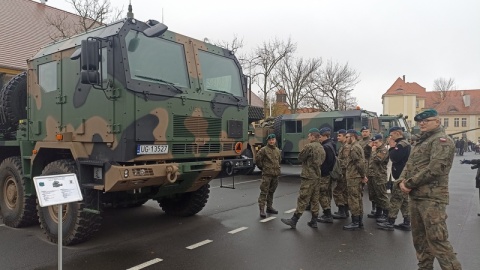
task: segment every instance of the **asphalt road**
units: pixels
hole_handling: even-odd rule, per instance
[[[334,224],[320,224],[316,230],[306,226],[311,214],[305,212],[294,231],[280,222],[280,218],[291,217],[292,213],[284,213],[295,207],[298,191],[300,166],[283,165],[279,186],[275,195],[274,206],[281,211],[278,215],[270,215],[271,220],[261,220],[258,215],[257,199],[259,192],[259,174],[235,178],[235,189],[221,188],[219,180],[212,180],[210,198],[206,206],[198,215],[187,218],[178,218],[165,215],[155,202],[149,201],[142,207],[126,209],[114,209],[106,211],[101,229],[92,239],[85,243],[71,247],[65,247],[63,253],[64,269],[220,269],[394,269],[405,270],[416,269],[416,259],[410,232],[399,231],[389,232],[376,229],[375,220],[364,217],[365,229],[358,231],[343,231],[342,227],[350,220],[335,220]],[[480,269],[480,258],[478,254],[480,239],[479,194],[474,185],[475,171],[468,166],[459,164],[460,157],[455,157],[455,163],[450,176],[450,204],[447,209],[448,215],[449,238],[456,251],[464,269]],[[14,229],[4,226],[0,218],[0,269],[57,269],[57,246],[48,242],[38,226],[19,229]],[[470,152],[463,157],[469,159],[480,157]],[[223,185],[232,184],[232,179],[223,179]],[[365,196],[364,203],[365,210],[371,210]],[[435,269],[441,269],[436,262]]]

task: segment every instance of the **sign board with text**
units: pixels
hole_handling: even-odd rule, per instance
[[[39,176],[33,178],[38,200],[41,207],[47,207],[47,206],[63,204],[73,202],[82,201],[83,199],[76,174],[62,174],[60,175],[55,175]]]

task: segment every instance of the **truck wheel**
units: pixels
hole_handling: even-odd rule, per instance
[[[22,171],[21,158],[17,156],[5,159],[0,165],[0,208],[4,223],[8,226],[17,228],[37,223],[38,221],[35,196],[26,196],[26,179],[22,175]]]
[[[27,113],[26,109],[27,103],[27,76],[26,72],[22,72],[10,80],[5,86],[2,90],[0,101],[0,107],[3,108],[3,112],[5,115],[8,126],[13,130],[17,129],[19,120],[27,118]]]
[[[274,121],[274,133],[276,137],[278,147],[281,149],[282,147],[282,137],[281,139],[282,133],[282,121],[283,115],[279,115],[281,116],[277,116]]]
[[[208,199],[209,195],[209,184],[206,184],[195,191],[181,194],[177,194],[172,197],[168,197],[158,200],[160,206],[165,213],[172,216],[180,216],[185,217],[194,215],[203,209]]]
[[[83,201],[63,204],[62,208],[63,216],[63,225],[62,229],[63,233],[63,245],[74,245],[86,241],[99,229],[101,222],[101,215],[86,209],[96,209],[100,205],[98,202],[98,191],[87,189],[82,190]],[[54,243],[57,243],[58,237],[58,206],[53,206],[43,207],[37,206],[40,224],[49,240]],[[55,161],[48,164],[43,170],[42,175],[51,175],[73,173],[78,173],[77,168],[74,161],[69,159]]]

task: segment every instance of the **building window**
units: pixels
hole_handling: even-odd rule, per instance
[[[462,127],[466,127],[467,125],[467,118],[462,118]]]
[[[459,118],[454,118],[454,127],[459,127]]]
[[[419,100],[416,100],[416,108],[420,107],[419,106]]]
[[[449,118],[444,118],[444,126],[445,128],[449,126]]]

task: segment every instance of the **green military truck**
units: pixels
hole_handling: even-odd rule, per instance
[[[403,114],[398,114],[400,115],[381,115],[378,117],[380,124],[380,132],[384,137],[385,138],[389,136],[389,131],[391,127],[397,126],[403,128],[404,134],[405,139],[410,139],[412,133],[410,128],[406,120],[407,120],[408,116],[403,116]]]
[[[85,241],[100,228],[102,206],[138,206],[150,199],[156,200],[167,215],[192,216],[205,207],[209,194],[209,182],[214,178],[250,169],[253,165],[252,159],[242,155],[247,150],[249,111],[246,82],[239,63],[231,51],[169,31],[165,25],[153,20],[142,22],[130,17],[123,20],[68,39],[45,46],[28,62],[28,71],[15,77],[3,87],[0,97],[0,127],[2,137],[0,141],[0,208],[4,223],[11,227],[21,227],[39,222],[50,241],[57,242],[58,206],[39,208],[33,183],[34,176],[75,173],[79,180],[84,201],[63,205],[63,245],[70,245]]]
[[[266,121],[261,125],[253,129],[249,132],[250,136],[249,145],[254,153],[264,145],[266,144],[266,136],[271,133],[275,134],[277,139],[277,143],[282,152],[282,161],[289,163],[298,163],[298,155],[308,141],[308,130],[311,128],[318,128],[329,127],[332,131],[332,136],[335,136],[334,132],[343,129],[353,129],[360,130],[362,126],[368,126],[372,133],[378,133],[380,130],[378,118],[375,112],[363,110],[349,110],[347,111],[336,111],[292,114],[286,114]]]

